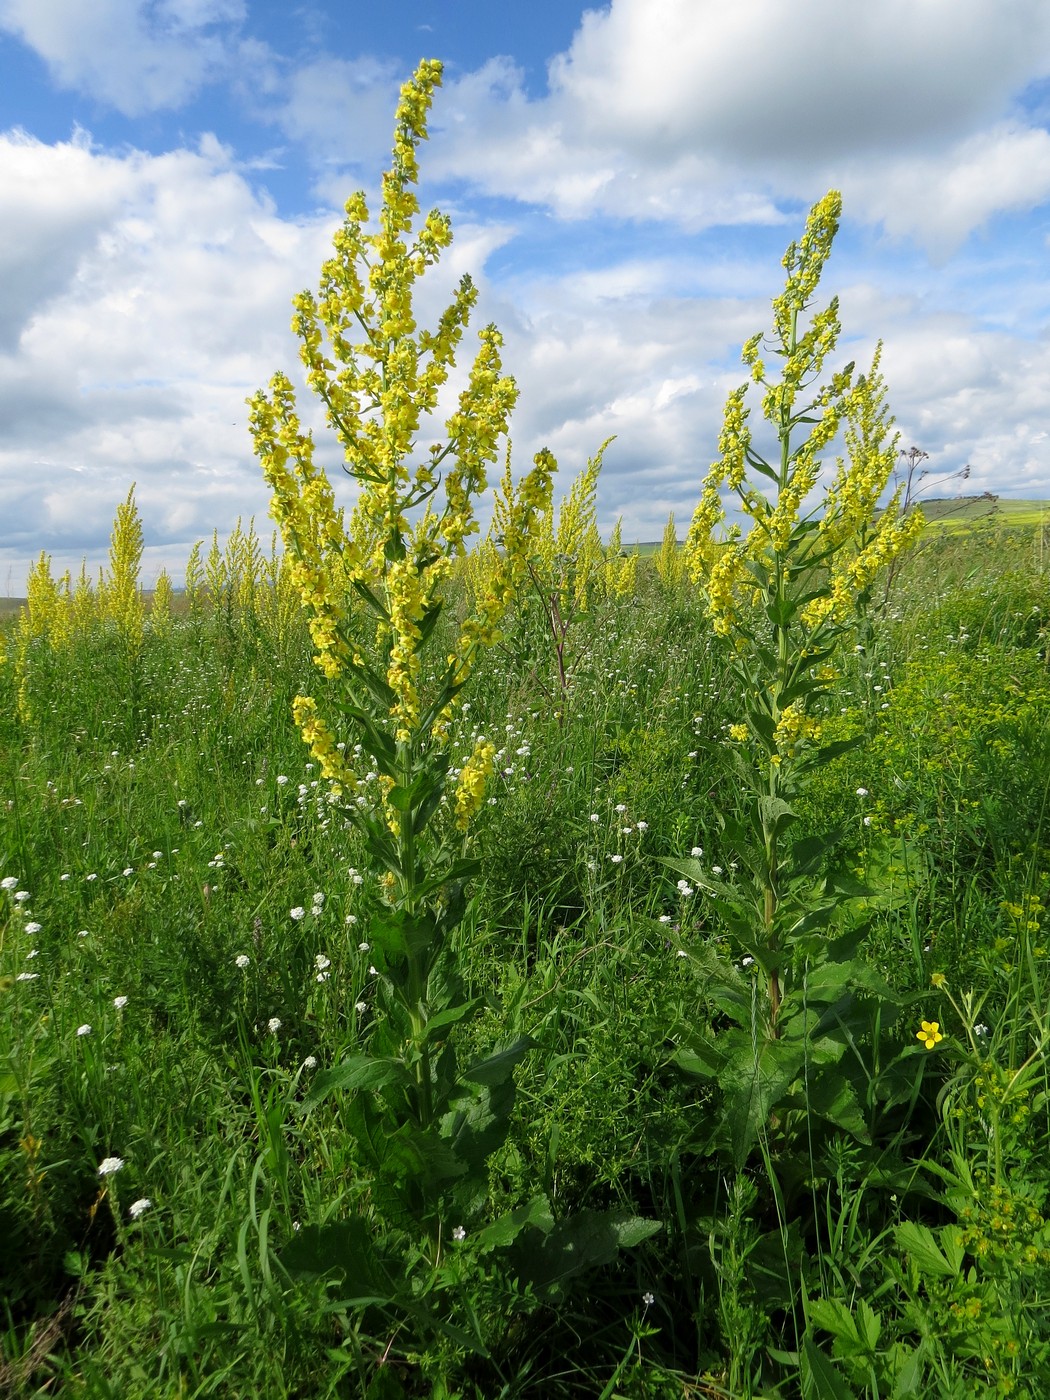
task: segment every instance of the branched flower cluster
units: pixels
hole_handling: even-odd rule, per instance
[[[359,483],[360,494],[348,524],[324,471],[315,463],[313,437],[299,422],[292,383],[281,373],[251,399],[251,428],[300,599],[307,610],[316,663],[330,681],[341,680],[357,708],[379,708],[399,745],[443,738],[456,693],[470,674],[479,647],[492,642],[524,566],[521,554],[535,513],[548,508],[552,459],[544,452],[512,498],[501,559],[473,615],[464,620],[448,660],[451,695],[435,712],[427,705],[423,657],[454,562],[478,528],[473,503],[488,487],[487,468],[495,459],[518,393],[513,379],[502,371],[500,334],[493,325],[483,329],[468,380],[440,438],[419,451],[477,299],[476,287],[465,276],[434,330],[418,329],[413,310],[415,284],[453,239],[448,218],[434,210],[419,223],[417,155],[434,91],[441,81],[441,63],[425,60],[400,93],[392,164],[382,179],[382,207],[371,231],[366,197],[359,191],[349,199],[316,295],[305,291],[296,298],[293,323],[308,384],[324,405],[326,421],[343,449],[345,470]],[[299,697],[294,711],[305,741],[332,781],[345,783],[345,766],[312,697]],[[485,766],[478,754],[459,782],[476,783]],[[473,795],[456,803],[458,816],[473,808]]]

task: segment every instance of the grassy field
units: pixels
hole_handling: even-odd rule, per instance
[[[925,534],[823,703],[826,735],[857,742],[818,771],[799,806],[798,831],[852,874],[839,888],[850,977],[828,965],[801,982],[822,1016],[806,1033],[804,1064],[777,1041],[742,1074],[719,1048],[747,1042],[763,984],[711,890],[735,879],[731,824],[742,800],[730,728],[741,712],[741,681],[691,588],[664,584],[644,561],[633,593],[572,615],[565,637],[572,669],[563,677],[539,600],[522,595],[502,645],[487,656],[451,740],[457,752],[483,730],[499,748],[473,841],[480,861],[454,947],[474,1008],[453,1033],[461,1065],[517,1042],[514,1082],[477,1102],[509,1119],[473,1205],[451,1207],[437,1255],[422,1249],[385,1176],[365,1168],[354,1104],[383,1097],[378,1087],[315,1093],[320,1077],[381,1038],[383,881],[297,735],[289,707],[313,674],[306,628],[233,579],[129,648],[105,620],[89,620],[61,648],[34,641],[17,676],[12,645],[0,676],[0,1392],[17,1397],[333,1396],[596,1397],[1050,1394],[1050,1084],[1047,1079],[1050,736],[1049,583],[1039,532],[1017,527],[1004,501],[990,525]],[[353,1264],[366,1245],[378,1261],[367,1278]]]
[[[919,504],[930,528],[964,531],[979,523],[995,526],[1045,528],[1050,521],[1050,502],[997,497],[989,493],[982,496],[920,500]]]

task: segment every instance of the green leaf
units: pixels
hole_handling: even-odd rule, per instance
[[[479,1232],[474,1238],[475,1248],[481,1253],[487,1253],[496,1248],[505,1248],[514,1242],[523,1229],[531,1226],[546,1235],[555,1225],[548,1198],[542,1194],[533,1198],[525,1205],[502,1216]]]
[[[619,1248],[624,1249],[636,1247],[663,1229],[661,1222],[635,1216],[621,1218],[617,1217],[611,1220],[610,1224]]]
[[[611,1263],[620,1249],[633,1247],[662,1228],[659,1222],[644,1220],[625,1211],[601,1212],[583,1210],[560,1221],[544,1234],[537,1230],[523,1231],[514,1248],[513,1254],[521,1281],[532,1284],[541,1296],[554,1294],[567,1281],[593,1269]]]
[[[401,812],[408,812],[412,806],[413,796],[411,789],[396,784],[386,795],[387,804],[395,810]]]
[[[810,875],[818,869],[825,855],[836,847],[844,834],[844,826],[838,826],[828,836],[808,836],[792,843],[789,869],[792,876],[802,877]]]
[[[897,1375],[890,1400],[911,1400],[920,1393],[923,1371],[923,1345],[921,1345],[911,1351]]]
[[[424,880],[415,887],[414,892],[417,897],[423,898],[437,890],[456,882],[466,882],[481,870],[482,862],[476,858],[453,861],[430,877]]]
[[[483,1168],[487,1160],[505,1141],[516,1095],[513,1079],[493,1085],[462,1086],[453,1102],[453,1108],[440,1119],[440,1131],[457,1161],[463,1164],[463,1170],[477,1173]]]
[[[427,1044],[439,1037],[439,1033],[455,1025],[471,1020],[485,1004],[485,999],[480,997],[447,1008],[434,1014],[427,1019],[424,1039]]]
[[[792,599],[780,595],[772,601],[766,608],[767,617],[774,626],[788,627],[798,610],[798,604]]]
[[[961,1259],[957,1262],[948,1259],[939,1247],[935,1236],[929,1228],[914,1222],[906,1222],[894,1228],[894,1233],[897,1245],[907,1253],[922,1273],[944,1278],[954,1277],[958,1272]]]
[[[462,1078],[475,1083],[492,1086],[503,1084],[509,1079],[516,1065],[536,1043],[532,1037],[525,1035],[517,1038],[510,1045],[475,1063],[462,1072]]]
[[[850,1133],[859,1141],[867,1143],[871,1141],[867,1121],[858,1102],[854,1088],[837,1067],[831,1065],[822,1071],[812,1072],[805,1089],[805,1104],[808,1109],[821,1118]]]
[[[388,1302],[392,1296],[389,1282],[384,1278],[375,1255],[369,1228],[362,1218],[355,1216],[348,1220],[319,1225],[304,1226],[279,1253],[280,1262],[293,1277],[302,1278],[336,1276],[349,1285],[353,1293],[353,1304],[360,1307],[373,1302]]]
[[[696,882],[704,878],[704,868],[698,859],[692,858],[671,858],[657,857],[659,863],[689,880]]]
[[[377,1058],[362,1054],[348,1058],[333,1068],[322,1071],[317,1075],[301,1106],[301,1113],[309,1113],[331,1093],[381,1089],[393,1084],[410,1084],[411,1077],[403,1061],[392,1058]]]
[[[858,1298],[857,1305],[857,1326],[863,1343],[869,1356],[874,1357],[882,1330],[882,1325],[880,1317],[863,1298]]]
[[[779,833],[797,820],[797,813],[788,803],[777,797],[765,796],[759,798],[758,807],[763,828]]]
[[[818,1298],[808,1301],[806,1308],[807,1320],[811,1326],[819,1328],[831,1333],[833,1337],[854,1346],[859,1344],[860,1339],[857,1327],[849,1308],[838,1299]]]
[[[804,1060],[805,1052],[803,1047],[770,1038],[760,1031],[757,1045],[752,1044],[750,1036],[742,1032],[731,1032],[736,1052],[719,1077],[719,1082],[725,1096],[724,1109],[726,1125],[729,1131],[734,1162],[738,1169],[742,1168],[771,1112],[797,1076]]]
[[[842,755],[856,748],[865,742],[865,735],[858,735],[849,739],[839,740],[826,745],[822,745],[813,752],[811,762],[816,764],[823,765]]]
[[[436,938],[436,920],[429,913],[414,914],[405,909],[384,910],[372,918],[369,928],[373,950],[388,958],[414,956],[431,948]]]
[[[830,1360],[826,1358],[810,1337],[805,1336],[801,1358],[802,1391],[804,1400],[856,1400],[854,1393]]]

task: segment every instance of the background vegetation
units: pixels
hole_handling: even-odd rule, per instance
[[[482,1012],[464,1029],[461,1061],[514,1033],[528,1034],[508,1137],[489,1163],[492,1220],[525,1208],[542,1190],[555,1217],[594,1226],[537,1261],[472,1231],[414,1283],[428,1318],[349,1297],[343,1272],[296,1271],[290,1249],[304,1228],[367,1208],[339,1102],[301,1114],[314,1077],[368,1040],[377,986],[367,945],[380,894],[355,832],[344,826],[290,721],[290,702],[309,674],[309,641],[294,602],[249,533],[206,560],[184,604],[146,616],[139,636],[105,588],[64,635],[38,625],[20,675],[13,632],[1,680],[0,1210],[3,1386],[11,1395],[838,1395],[1047,1393],[1050,1151],[1045,1065],[1050,744],[1045,540],[995,523],[959,536],[928,533],[898,573],[872,646],[858,649],[825,701],[826,724],[866,741],[819,771],[803,809],[813,833],[844,826],[843,850],[859,877],[879,875],[864,945],[879,986],[850,1011],[861,1121],[837,1127],[793,1097],[761,1123],[742,1157],[717,1129],[722,1086],[689,1073],[688,1048],[730,1024],[709,995],[706,948],[733,949],[718,921],[659,859],[691,855],[711,870],[727,861],[721,819],[738,801],[729,732],[742,698],[692,591],[643,560],[631,595],[593,598],[570,619],[571,679],[563,686],[542,593],[523,591],[504,643],[488,654],[454,742],[466,751],[480,732],[498,740],[498,772],[475,838],[483,864],[456,939]],[[916,1035],[923,1020],[944,1036],[928,1051]],[[651,1223],[610,1239],[608,1220]]]

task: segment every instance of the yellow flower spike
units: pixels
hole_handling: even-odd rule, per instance
[[[142,526],[134,499],[133,484],[125,502],[118,507],[111,537],[109,586],[106,591],[107,616],[113,621],[129,653],[137,655],[143,646],[145,607],[140,581],[140,568],[144,544]]]
[[[461,771],[455,791],[456,826],[465,833],[473,818],[482,806],[488,782],[494,771],[495,744],[481,739]]]
[[[923,1020],[920,1029],[916,1034],[916,1038],[920,1040],[928,1051],[932,1051],[938,1043],[945,1039],[940,1031],[938,1022]]]

